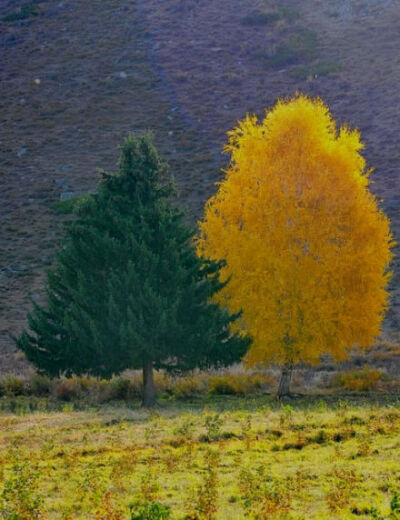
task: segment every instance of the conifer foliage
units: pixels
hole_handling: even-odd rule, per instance
[[[387,288],[392,242],[388,219],[379,208],[376,198],[369,190],[369,171],[361,152],[363,145],[358,131],[345,127],[338,128],[323,101],[299,95],[292,100],[280,100],[260,123],[255,116],[248,116],[230,134],[226,151],[231,154],[231,163],[217,193],[208,202],[204,219],[200,225],[199,254],[215,260],[226,259],[226,264],[221,273],[223,279],[232,279],[217,298],[228,305],[231,312],[242,308],[242,323],[251,332],[253,343],[246,358],[249,363],[277,363],[283,367],[280,394],[288,393],[291,372],[294,365],[300,362],[316,363],[324,352],[343,359],[352,346],[368,347],[379,333],[388,300]]]
[[[239,334],[231,334],[229,325],[238,317],[238,313],[232,315],[209,300],[225,286],[219,280],[220,262],[199,260],[194,250],[191,230],[183,223],[183,213],[170,202],[175,187],[164,181],[168,167],[161,161],[149,135],[140,137],[128,136],[122,147],[118,174],[103,173],[97,192],[86,197],[76,210],[75,219],[68,224],[65,244],[58,253],[55,264],[48,274],[46,303],[43,307],[35,303],[28,319],[30,331],[23,331],[16,344],[41,371],[50,375],[87,373],[107,377],[127,369],[143,369],[144,383],[143,404],[150,407],[154,402],[153,368],[183,370],[206,366],[227,365],[240,359],[248,348],[249,340]]]

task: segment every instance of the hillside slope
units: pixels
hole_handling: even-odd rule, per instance
[[[243,0],[233,3],[226,0],[171,0],[165,3],[154,0],[74,0],[37,2],[6,0],[0,4],[0,19],[18,11],[18,7],[34,5],[33,13],[24,19],[0,22],[0,75],[1,83],[0,172],[1,178],[0,201],[1,220],[0,243],[0,352],[3,372],[23,371],[27,364],[13,349],[9,334],[18,332],[24,324],[30,298],[43,298],[44,271],[53,261],[55,243],[60,235],[63,217],[54,210],[54,202],[94,188],[98,179],[97,168],[114,169],[117,158],[117,147],[128,131],[154,130],[157,144],[170,164],[180,188],[180,200],[188,207],[192,221],[200,215],[203,203],[212,192],[225,160],[220,154],[226,131],[248,112],[262,113],[263,108],[272,105],[278,96],[292,94],[297,90],[323,97],[331,107],[335,117],[360,128],[364,138],[368,163],[375,167],[373,191],[384,199],[383,206],[393,220],[395,234],[400,226],[399,134],[400,78],[399,54],[400,42],[399,26],[400,10],[397,0],[311,0],[279,2],[264,0]],[[394,331],[398,329],[396,296],[388,323]],[[399,284],[397,270],[394,282],[395,295]]]

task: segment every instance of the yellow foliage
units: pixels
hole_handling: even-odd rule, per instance
[[[348,348],[353,346],[368,347],[379,333],[388,298],[387,289],[392,242],[388,219],[378,207],[377,199],[368,189],[370,172],[361,153],[363,147],[359,132],[344,126],[338,130],[328,109],[321,100],[298,95],[290,100],[280,100],[260,123],[255,116],[247,116],[229,135],[226,151],[231,155],[231,161],[217,193],[208,201],[198,240],[198,251],[201,256],[227,260],[222,272],[222,280],[232,278],[219,295],[219,301],[228,306],[231,312],[242,310],[241,322],[237,326],[250,332],[253,337],[253,344],[247,356],[247,363],[278,363],[317,362],[321,354],[327,352],[339,359],[345,358]]]

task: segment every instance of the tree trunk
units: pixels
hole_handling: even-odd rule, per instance
[[[143,363],[143,390],[142,403],[143,407],[149,408],[155,405],[156,399],[155,394],[155,390],[153,374],[153,364],[151,360],[145,360]]]
[[[282,368],[282,370],[278,390],[277,397],[279,400],[285,397],[290,396],[290,384],[292,376],[293,368],[293,363],[286,363]]]

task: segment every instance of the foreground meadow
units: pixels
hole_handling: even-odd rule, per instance
[[[37,412],[20,415],[5,413],[0,417],[2,518],[77,518],[110,519],[131,518],[130,504],[157,502],[169,506],[172,519],[242,519],[246,518],[327,519],[370,518],[373,506],[386,515],[392,495],[400,488],[399,430],[400,424],[400,401],[387,398],[301,398],[288,405],[282,405],[265,396],[240,398],[226,397],[187,403],[163,403],[151,412],[124,405],[106,406],[79,411],[67,404],[62,412]],[[22,505],[23,499],[33,510],[20,516],[5,516]]]

